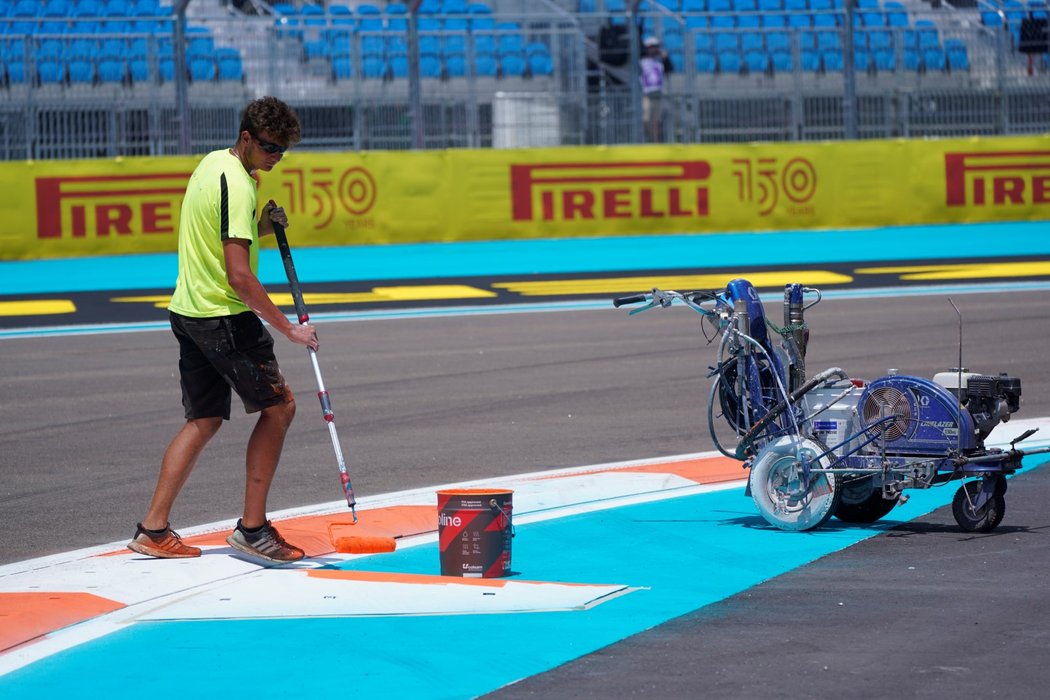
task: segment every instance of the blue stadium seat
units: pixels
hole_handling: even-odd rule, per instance
[[[940,43],[938,31],[934,22],[930,20],[917,20],[915,23],[919,49],[923,50],[935,48],[940,48]]]
[[[25,61],[20,60],[9,60],[7,63],[7,79],[9,83],[19,85],[27,83],[27,74]]]
[[[467,14],[468,12],[468,4],[467,0],[443,0],[441,3],[441,13],[446,15]]]
[[[970,66],[968,55],[968,51],[965,43],[958,39],[946,39],[944,43],[948,67],[952,71],[970,71]]]
[[[195,82],[209,82],[215,80],[216,76],[216,67],[215,62],[210,58],[200,57],[196,57],[188,60],[188,67],[191,79]]]
[[[709,51],[702,50],[696,52],[694,59],[696,71],[700,73],[712,73],[716,72],[717,62],[715,54]]]
[[[843,72],[843,55],[841,49],[830,48],[822,50],[822,59],[825,72]]]
[[[794,65],[793,58],[791,53],[787,51],[774,51],[770,57],[770,62],[774,72],[792,72]]]
[[[347,55],[332,56],[332,63],[333,75],[336,80],[347,80],[353,78],[353,70],[351,57]]]
[[[128,63],[129,74],[132,82],[137,83],[149,82],[151,78],[150,64],[148,60],[143,58],[132,58]]]
[[[391,74],[393,78],[404,78],[408,76],[409,68],[408,58],[406,54],[399,54],[388,57],[387,63],[389,64]]]
[[[69,41],[66,47],[65,53],[68,59],[75,60],[87,60],[91,61],[95,59],[98,51],[98,47],[95,41],[87,38],[77,38]]]
[[[98,78],[100,83],[123,83],[127,76],[127,64],[123,59],[117,58],[103,58],[98,63]]]
[[[930,47],[922,50],[923,63],[927,71],[944,71],[946,66],[946,58],[944,50],[939,47]]]
[[[884,48],[873,49],[872,54],[876,70],[880,72],[892,72],[896,71],[897,58],[896,54],[892,49]]]
[[[710,26],[714,29],[732,29],[736,27],[736,17],[733,15],[715,15],[710,18]]]
[[[365,79],[385,79],[388,69],[386,61],[384,57],[377,55],[366,55],[362,57],[362,74]]]
[[[823,13],[815,13],[813,16],[813,27],[833,28],[837,27],[837,22],[835,17],[833,14]]]
[[[70,83],[73,84],[89,85],[93,83],[95,79],[95,66],[92,61],[78,58],[67,60],[67,67]]]
[[[905,48],[904,53],[904,65],[906,70],[913,71],[919,71],[922,65],[921,56],[918,50],[913,48]]]
[[[893,35],[890,31],[883,29],[877,29],[866,32],[868,39],[868,45],[872,50],[892,48],[893,43]]]
[[[466,57],[465,54],[445,54],[444,61],[446,73],[450,78],[464,77],[468,74]]]
[[[473,33],[474,47],[475,54],[497,54],[497,45],[496,38],[490,34],[484,33]]]
[[[385,29],[384,21],[381,10],[377,6],[367,3],[363,3],[356,6],[358,19],[357,27],[359,31],[369,32],[380,31]]]
[[[59,84],[65,82],[66,78],[66,67],[63,61],[56,59],[44,59],[36,62],[36,70],[38,78],[41,84]]]
[[[58,59],[63,59],[65,52],[65,46],[64,42],[58,39],[41,39],[37,45],[36,54],[37,58]]]
[[[495,77],[498,73],[498,62],[494,54],[483,53],[475,56],[474,66],[475,72],[478,76],[489,77]]]
[[[899,2],[891,1],[884,3],[884,8],[886,11],[887,25],[891,27],[907,27],[910,23],[908,14],[904,5]]]
[[[887,23],[885,14],[881,12],[876,12],[868,11],[866,12],[859,12],[858,15],[860,21],[860,25],[864,27],[884,27]]]
[[[769,51],[784,50],[791,51],[791,34],[785,31],[774,31],[766,34],[766,46]]]
[[[782,0],[758,0],[758,9],[764,12],[775,12],[781,10],[783,6]]]
[[[528,69],[532,76],[549,76],[553,74],[553,63],[552,58],[549,53],[534,53],[532,54],[527,54]]]
[[[712,33],[698,30],[694,34],[693,38],[695,50],[714,51],[714,36]]]
[[[871,54],[867,49],[854,49],[854,71],[867,72],[872,65]]]
[[[738,13],[754,12],[758,9],[757,0],[731,0],[731,9]]]
[[[242,81],[245,79],[242,59],[240,53],[236,48],[230,47],[222,47],[216,49],[214,57],[216,63],[217,73],[217,78],[222,81]]]
[[[785,15],[773,12],[774,13],[767,13],[762,15],[761,23],[763,27],[772,29],[783,28],[787,27],[787,19]]]
[[[739,47],[739,37],[736,33],[721,32],[714,35],[714,47],[717,51],[730,50],[736,51]]]
[[[504,77],[520,77],[524,75],[526,64],[524,54],[519,52],[510,52],[499,55],[500,71]]]
[[[327,22],[325,16],[325,9],[319,5],[311,4],[302,4],[299,11],[303,26],[326,26]]]
[[[818,72],[822,69],[820,52],[815,49],[802,49],[800,58],[802,70],[808,72]]]
[[[163,57],[158,60],[158,68],[161,79],[165,82],[169,82],[174,81],[175,71],[175,63],[173,58]]]
[[[742,67],[742,60],[739,51],[733,50],[723,50],[718,52],[719,72],[733,74],[740,72]]]
[[[342,4],[329,4],[328,10],[333,26],[352,27],[354,24],[353,12],[349,6]]]
[[[740,43],[741,49],[745,51],[754,50],[765,50],[765,35],[760,32],[742,32],[740,35]]]
[[[421,54],[420,59],[420,74],[422,78],[439,79],[443,76],[443,67],[441,58],[435,54]]]
[[[679,28],[671,28],[664,31],[662,38],[663,47],[669,52],[680,51],[684,48],[684,38]]]
[[[749,73],[762,73],[766,72],[769,66],[769,57],[764,51],[754,50],[744,52],[744,63]]]
[[[839,32],[823,30],[817,32],[817,47],[823,50],[836,49],[841,50],[842,42]]]
[[[386,42],[383,36],[380,34],[371,33],[373,34],[362,34],[359,39],[360,45],[360,52],[363,57],[385,57],[386,49]]]
[[[813,25],[813,19],[810,14],[802,12],[795,12],[787,15],[787,26],[793,28],[807,28]]]
[[[736,25],[738,28],[753,29],[758,29],[761,25],[761,17],[757,14],[744,14],[736,16]]]

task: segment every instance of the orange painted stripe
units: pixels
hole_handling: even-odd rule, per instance
[[[621,472],[673,474],[700,484],[719,483],[746,479],[747,473],[742,466],[742,462],[726,457],[720,456],[678,461],[638,465],[618,466],[565,474],[538,476],[533,479],[538,480],[569,478],[584,475]]]
[[[334,540],[345,537],[375,537],[396,538],[437,531],[437,509],[436,505],[428,506],[395,506],[361,511],[358,515],[359,521],[354,525],[350,512],[297,517],[281,520],[275,524],[282,536],[291,543],[304,549],[308,557],[324,556],[335,552]],[[230,530],[184,538],[184,542],[197,546],[227,546],[226,539]],[[131,554],[127,549],[100,555],[107,556]]]
[[[67,592],[16,592],[12,593],[0,593],[0,651],[5,651],[67,626],[126,607],[122,603],[87,593]]]
[[[303,516],[281,520],[277,524],[280,532],[288,541],[304,549],[308,557],[324,556],[335,552],[334,541],[346,537],[376,537],[397,538],[437,531],[437,505],[431,506],[403,505],[360,511],[358,523],[353,524],[351,513]],[[590,474],[625,472],[674,474],[700,484],[710,484],[745,479],[746,475],[739,461],[722,456],[633,466],[621,466],[567,474],[536,476],[533,480],[557,479]],[[225,546],[229,530],[185,538],[186,543],[198,546]],[[504,489],[482,489],[452,489],[445,493],[512,493]],[[100,555],[109,556],[131,554],[127,549]]]
[[[332,580],[359,581],[385,583],[401,583],[435,585],[465,585],[498,588],[502,588],[511,582],[522,584],[539,585],[582,586],[602,586],[618,584],[575,583],[522,580],[511,580],[504,578],[473,578],[450,576],[364,571],[333,569],[314,569],[306,571],[307,576]]]

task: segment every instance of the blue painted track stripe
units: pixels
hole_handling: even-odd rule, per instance
[[[665,235],[362,246],[295,249],[296,269],[302,283],[342,281],[571,273],[746,265],[751,266],[955,258],[971,256],[981,258],[1050,253],[1050,242],[1044,222],[889,227],[880,229]],[[71,259],[0,262],[0,295],[116,290],[173,288],[177,270],[175,254],[154,254]],[[277,250],[265,249],[260,254],[260,277],[264,284],[280,284],[286,281]]]
[[[146,686],[152,698],[219,697],[329,697],[342,692],[357,698],[470,698],[546,670],[744,590],[950,502],[955,488],[912,491],[911,502],[892,513],[903,520],[886,520],[871,526],[845,526],[835,521],[812,533],[791,533],[773,529],[756,515],[751,500],[735,489],[618,508],[519,526],[513,543],[512,566],[524,579],[574,582],[619,583],[643,588],[585,611],[522,614],[142,623],[0,677],[0,695],[15,697],[135,697]],[[439,558],[436,543],[356,561],[349,568],[409,573],[436,574]],[[158,664],[180,671],[176,683],[158,683]]]

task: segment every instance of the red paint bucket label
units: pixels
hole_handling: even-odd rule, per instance
[[[513,536],[512,515],[512,491],[495,489],[457,489],[438,491],[438,526],[441,575],[483,578],[503,577],[510,574],[511,560],[511,541]]]

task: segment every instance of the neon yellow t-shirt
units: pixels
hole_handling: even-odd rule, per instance
[[[249,309],[228,284],[222,242],[230,238],[249,240],[250,244],[250,264],[252,272],[258,274],[258,234],[256,217],[256,183],[246,171],[240,160],[226,148],[206,154],[194,171],[188,183],[180,215],[178,253],[178,277],[169,309],[181,315],[193,317],[213,317],[239,314]]]

